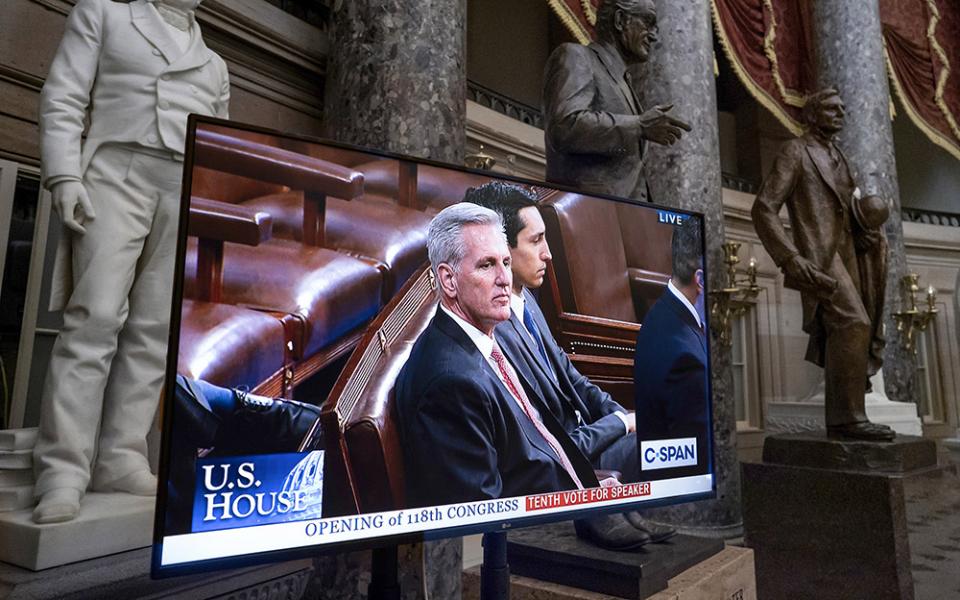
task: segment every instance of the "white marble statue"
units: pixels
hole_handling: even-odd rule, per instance
[[[229,96],[228,75],[224,61],[205,46],[193,12],[201,0],[79,0],[73,9],[41,95],[42,176],[65,227],[56,269],[51,305],[64,308],[64,324],[53,350],[43,394],[39,435],[34,452],[37,506],[32,518],[40,524],[74,519],[86,490],[154,495],[157,482],[148,464],[146,437],[155,415],[164,375],[187,114],[226,116]],[[87,138],[81,141],[85,117],[90,117]]]

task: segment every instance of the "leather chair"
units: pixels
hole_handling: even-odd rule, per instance
[[[392,387],[416,340],[432,319],[438,299],[434,280],[428,266],[424,266],[372,323],[351,356],[322,408],[321,419],[325,448],[324,517],[391,510],[404,507],[404,469]]]
[[[347,169],[329,170],[316,159],[281,150],[265,154],[259,151],[262,147],[251,142],[221,144],[214,133],[205,136],[198,132],[194,153],[194,165],[207,169],[207,176],[219,174],[248,176],[261,184],[288,185],[301,190],[317,210],[307,212],[315,227],[307,232],[308,241],[318,242],[317,246],[281,239],[268,240],[255,248],[228,242],[222,247],[220,275],[222,302],[273,313],[281,322],[286,332],[287,346],[296,362],[296,369],[286,369],[289,376],[283,387],[295,385],[348,352],[360,337],[366,324],[382,306],[383,265],[369,258],[351,256],[323,247],[324,199],[329,195],[355,197],[362,191],[362,176]],[[184,278],[184,295],[189,298],[198,293],[198,244],[191,243],[188,248]]]
[[[405,508],[404,466],[395,406],[394,384],[417,339],[433,318],[439,298],[432,273],[426,264],[373,322],[345,366],[321,410],[321,422],[325,451],[325,468],[323,517],[395,510]],[[608,477],[620,478],[619,471],[596,470],[599,481]]]
[[[457,171],[430,165],[402,161],[398,164],[394,161],[379,160],[353,167],[364,175],[366,193],[372,198],[381,199],[393,199],[401,205],[424,211],[432,215],[448,206],[461,202],[467,189],[489,182],[491,178],[487,175]]]
[[[633,406],[633,360],[639,324],[634,304],[616,203],[570,192],[549,191],[543,194],[540,206],[553,259],[548,264],[546,278],[539,295],[540,305],[555,337],[581,372],[629,409]]]
[[[638,322],[642,322],[647,312],[663,293],[672,273],[672,255],[671,244],[674,225],[658,222],[658,211],[648,208],[626,203],[616,203],[634,305]]]
[[[222,257],[224,244],[229,243],[256,247],[269,239],[271,232],[271,218],[265,213],[202,199],[194,199],[190,205],[189,235],[199,239],[196,265],[195,290],[183,300],[179,321],[178,372],[193,379],[201,379],[226,387],[250,386],[258,393],[280,394],[286,368],[292,361],[286,346],[286,338],[282,322],[271,314],[222,303]]]
[[[310,154],[294,154],[276,147],[280,143],[291,144],[293,140],[246,140],[253,134],[240,130],[230,130],[230,135],[202,129],[197,132],[198,143],[210,146],[218,146],[268,161],[283,161],[294,155],[309,161],[310,168],[346,180],[356,181],[360,184],[336,190],[321,197],[282,181],[270,184],[245,177],[240,173],[210,175],[209,170],[195,169],[193,190],[195,194],[250,206],[271,213],[274,225],[274,237],[326,247],[353,256],[377,261],[384,278],[383,302],[388,302],[418,266],[426,260],[426,235],[430,220],[428,215],[382,198],[371,198],[365,192],[362,173],[319,158],[310,160],[303,157],[319,155],[355,163],[361,156],[369,158],[367,154],[302,142],[295,145],[300,150],[309,150]],[[385,160],[395,166],[397,161]]]

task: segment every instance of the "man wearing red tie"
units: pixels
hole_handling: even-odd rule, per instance
[[[413,507],[508,497],[599,486],[591,465],[550,411],[535,408],[541,403],[519,379],[515,367],[505,358],[494,334],[495,326],[511,317],[511,256],[499,214],[468,202],[443,209],[431,223],[428,239],[428,253],[441,296],[436,315],[415,344],[397,380],[395,390],[405,464],[412,467],[406,471],[407,503]]]

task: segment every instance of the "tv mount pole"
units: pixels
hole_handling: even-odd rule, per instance
[[[507,534],[503,531],[484,533],[483,538],[483,563],[481,567],[481,585],[480,596],[481,600],[509,600],[510,594],[510,573],[507,558]]]
[[[398,561],[397,546],[390,546],[381,548],[374,548],[372,552],[371,571],[371,581],[368,588],[368,600],[401,600],[400,588],[398,577]]]
[[[485,533],[483,537],[483,563],[481,567],[480,600],[510,600],[510,574],[507,559],[507,539],[504,531]],[[401,600],[398,573],[397,546],[373,549],[371,569],[371,582],[368,589],[368,600]]]

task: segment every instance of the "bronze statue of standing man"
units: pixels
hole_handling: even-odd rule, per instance
[[[862,197],[853,179],[847,160],[836,144],[836,137],[843,127],[845,110],[836,89],[828,88],[811,95],[804,108],[804,120],[809,130],[802,136],[784,143],[768,176],[763,183],[752,209],[753,222],[763,245],[785,275],[785,286],[801,291],[803,307],[803,330],[810,335],[806,359],[825,369],[825,405],[827,430],[831,435],[868,440],[892,440],[896,435],[889,427],[869,422],[863,409],[868,378],[882,366],[882,320],[887,246],[881,227],[890,210],[884,200],[875,196]],[[778,214],[786,203],[793,236],[787,234]]]
[[[647,200],[647,188],[642,169],[645,140],[668,145],[675,143],[691,126],[669,114],[673,105],[660,105],[644,112],[635,93],[628,66],[646,62],[652,46],[658,39],[657,16],[653,0],[603,0],[597,10],[596,41],[586,46],[573,43],[562,44],[551,54],[545,70],[543,100],[548,181],[589,191]]]

